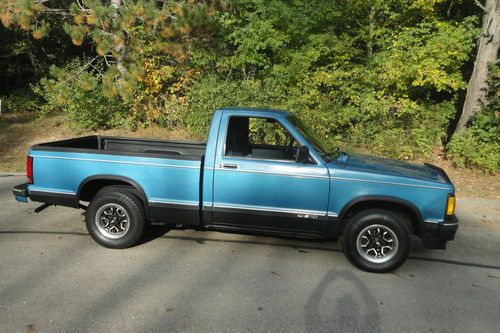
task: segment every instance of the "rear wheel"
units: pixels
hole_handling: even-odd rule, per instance
[[[404,221],[396,214],[388,210],[376,209],[370,209],[359,213],[354,216],[349,223],[346,228],[343,235],[343,247],[345,255],[354,265],[363,270],[367,271],[380,273],[393,271],[402,265],[409,255],[411,246],[411,237],[409,229]]]
[[[135,195],[123,188],[109,187],[101,190],[90,203],[86,212],[86,223],[87,229],[92,238],[98,243],[109,248],[126,248],[134,245],[141,237],[145,228],[145,215],[142,203]]]

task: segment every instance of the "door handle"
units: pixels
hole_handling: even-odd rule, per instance
[[[223,165],[222,163],[222,168],[233,169],[238,169],[238,165],[236,164],[228,164],[224,163]]]

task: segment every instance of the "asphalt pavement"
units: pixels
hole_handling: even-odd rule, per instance
[[[338,243],[300,240],[188,230],[169,230],[163,227],[153,227],[140,245],[124,250],[110,250],[97,245],[88,235],[83,222],[82,210],[60,207],[50,207],[38,214],[34,213],[37,203],[16,203],[11,193],[11,187],[25,181],[23,176],[0,175],[0,332],[228,332],[498,332],[500,325],[500,200],[458,198],[459,230],[455,240],[448,243],[448,250],[425,250],[416,239],[410,259],[397,272],[386,274],[371,274],[356,269],[345,258]]]

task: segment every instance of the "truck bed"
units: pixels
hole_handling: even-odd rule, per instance
[[[46,143],[32,146],[29,155],[33,162],[34,182],[27,187],[31,200],[52,204],[79,207],[79,201],[88,201],[102,181],[115,185],[128,185],[138,189],[138,195],[146,202],[148,217],[152,220],[157,221],[199,225],[200,194],[203,162],[205,153],[206,144],[200,143],[179,142],[100,136],[87,136],[78,138]]]
[[[58,151],[97,153],[102,153],[134,155],[156,157],[164,157],[172,159],[181,159],[200,160],[205,153],[206,144],[197,142],[186,142],[168,141],[118,137],[98,136],[94,135],[72,139],[52,142],[40,144],[33,146],[33,150]]]

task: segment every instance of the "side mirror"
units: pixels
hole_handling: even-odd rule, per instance
[[[310,156],[308,147],[306,146],[302,146],[298,148],[296,155],[296,162],[299,163],[307,163],[309,160],[309,156]]]

